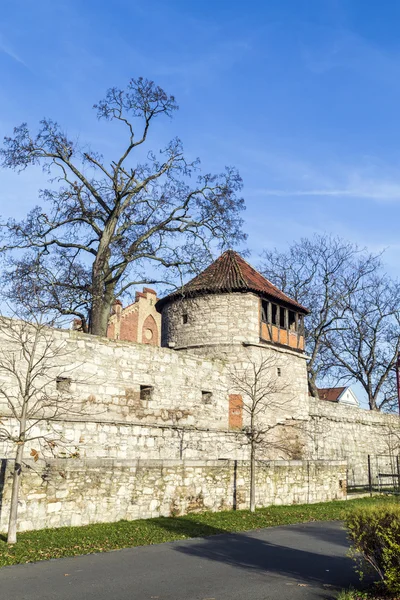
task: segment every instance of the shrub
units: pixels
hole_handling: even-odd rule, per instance
[[[362,565],[366,564],[370,570],[377,572],[388,591],[394,594],[400,593],[400,505],[396,504],[392,505],[383,504],[357,509],[350,513],[346,520],[346,524],[349,536],[353,544],[353,555],[361,567],[358,572],[363,576]]]

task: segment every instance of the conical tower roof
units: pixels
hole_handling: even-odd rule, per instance
[[[308,310],[285,294],[259,273],[236,252],[229,249],[201,273],[176,291],[158,301],[157,308],[161,309],[166,304],[173,300],[184,297],[191,297],[209,294],[237,292],[252,292],[262,297],[287,305],[300,312],[307,314]]]

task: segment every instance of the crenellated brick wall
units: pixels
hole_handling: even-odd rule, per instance
[[[121,301],[117,300],[113,306],[113,313],[110,317],[107,332],[107,337],[111,339],[118,340],[135,342],[157,346],[161,345],[161,316],[155,307],[157,300],[157,295],[154,290],[145,287],[142,292],[136,292],[135,298],[135,302],[123,308]]]

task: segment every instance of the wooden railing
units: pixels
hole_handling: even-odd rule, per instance
[[[263,322],[261,322],[261,339],[264,341],[270,341],[289,346],[291,348],[304,351],[304,336],[297,332],[288,330],[274,325]]]

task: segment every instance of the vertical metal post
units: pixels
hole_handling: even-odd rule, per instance
[[[397,488],[400,495],[400,464],[399,455],[396,456],[397,472]]]
[[[371,462],[371,457],[372,456],[368,455],[368,474],[369,486],[370,496],[372,496],[372,481]]]
[[[237,471],[238,461],[234,459],[233,483],[233,510],[237,510]]]
[[[396,376],[397,384],[398,402],[398,410],[400,415],[400,352],[397,356],[396,367]]]

